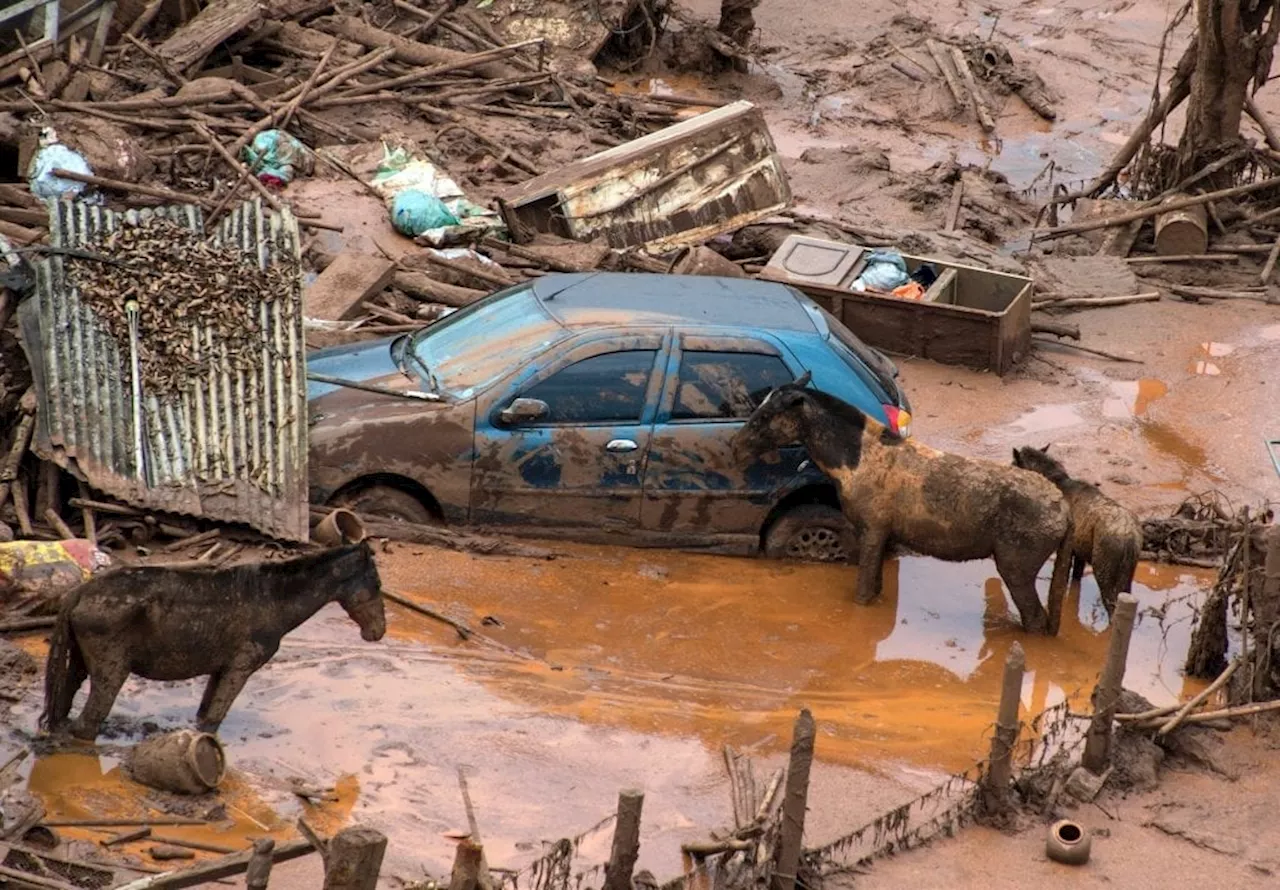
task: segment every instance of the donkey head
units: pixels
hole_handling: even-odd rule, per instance
[[[1042,450],[1029,446],[1013,449],[1013,465],[1020,468],[1038,473],[1055,482],[1064,481],[1069,477],[1064,467],[1058,460],[1047,453],[1050,446],[1046,445]]]
[[[791,383],[774,388],[762,401],[730,442],[735,460],[743,464],[760,455],[775,451],[782,447],[799,441],[801,437],[801,412],[806,399],[805,388],[811,380],[811,373],[806,371],[801,377]]]
[[[350,574],[344,571],[344,577],[338,582],[340,590],[337,600],[344,610],[360,626],[362,639],[371,642],[380,640],[385,634],[386,620],[380,580],[372,548],[366,540],[342,549],[350,550]]]

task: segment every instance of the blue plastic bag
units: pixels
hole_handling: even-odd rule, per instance
[[[292,181],[299,172],[306,173],[311,171],[314,162],[305,146],[291,135],[281,130],[267,130],[256,135],[251,144],[244,148],[244,156],[254,174],[261,179],[274,179],[283,185]]]
[[[458,225],[459,221],[440,198],[419,189],[404,189],[395,195],[392,206],[392,222],[397,231],[409,237],[415,237],[433,229]]]
[[[853,290],[862,291],[870,288],[882,291],[890,291],[906,283],[909,279],[907,268],[902,256],[895,251],[885,251],[877,250],[869,253],[864,271],[852,284]]]

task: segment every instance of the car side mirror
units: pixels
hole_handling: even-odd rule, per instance
[[[546,416],[549,412],[549,407],[546,402],[539,399],[517,398],[505,409],[499,415],[500,420],[505,424],[516,424],[536,421]]]

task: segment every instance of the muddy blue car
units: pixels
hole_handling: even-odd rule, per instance
[[[419,331],[390,339],[312,352],[309,359],[311,501],[407,521],[490,528],[543,536],[644,545],[691,547],[821,560],[845,559],[851,540],[833,486],[796,446],[748,467],[735,463],[729,444],[734,433],[771,389],[811,371],[814,386],[857,406],[901,436],[909,436],[910,406],[892,363],[795,288],[778,283],[717,277],[614,273],[552,274],[497,292]]]

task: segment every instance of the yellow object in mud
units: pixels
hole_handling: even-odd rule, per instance
[[[19,541],[0,543],[0,591],[10,587],[37,588],[75,585],[87,580],[95,571],[110,564],[108,556],[83,538],[55,542]]]

